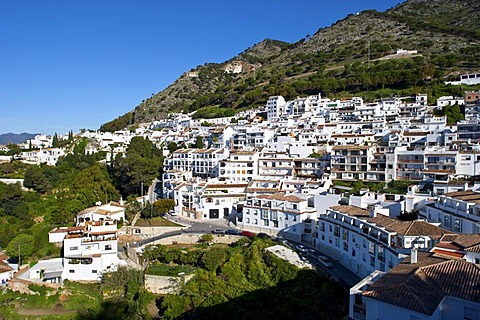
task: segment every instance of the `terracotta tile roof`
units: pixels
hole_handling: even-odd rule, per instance
[[[366,221],[383,227],[392,232],[395,232],[401,235],[408,236],[417,236],[421,235],[428,236],[437,239],[450,232],[446,230],[421,220],[409,221],[403,221],[395,219],[379,214],[375,217],[370,217],[370,211],[368,210],[353,206],[341,205],[339,206],[333,206],[329,208],[352,216],[365,218]]]
[[[268,195],[269,194],[264,195],[260,195],[256,196],[256,198],[261,199],[275,200],[293,202],[299,203],[305,201],[307,201],[306,200],[300,197],[296,196],[292,194],[288,195],[284,193],[274,193],[276,194]]]
[[[75,226],[73,227],[64,227],[56,228],[52,229],[49,233],[63,233],[75,231],[81,231],[85,229],[85,227],[83,226]]]
[[[368,221],[384,227],[388,230],[404,236],[428,236],[437,239],[450,232],[447,230],[421,220],[407,221],[403,221],[395,219],[385,216],[379,214],[375,217],[365,219]]]
[[[432,250],[432,252],[443,255],[448,256],[450,256],[456,258],[463,258],[464,254],[459,252],[453,252],[453,251],[438,249],[440,248],[436,247]]]
[[[465,247],[465,251],[470,252],[476,253],[480,253],[480,244],[477,245],[466,248]]]
[[[363,296],[377,300],[427,315],[432,315],[445,297],[448,296],[480,304],[480,267],[460,259],[451,259],[430,253],[418,252],[418,262],[412,265],[408,258],[391,270],[375,283],[370,286],[367,291],[363,292]]]
[[[463,247],[453,243],[449,242],[440,242],[434,247],[439,248],[453,250],[463,250]]]
[[[441,241],[437,246],[441,245],[444,246],[448,244],[455,247],[460,248],[457,250],[461,250],[480,253],[480,234],[448,234],[444,236],[439,240]]]
[[[480,245],[480,234],[460,234],[455,238],[454,242],[466,248],[474,246]]]
[[[7,272],[14,270],[12,267],[2,260],[0,260],[0,273]]]
[[[359,216],[365,217],[369,217],[370,215],[370,211],[368,210],[353,206],[347,205],[341,205],[337,206],[334,206],[330,207],[330,209],[344,213],[353,216],[361,217]]]
[[[468,202],[480,202],[480,193],[472,191],[458,191],[454,192],[446,193],[445,196]]]

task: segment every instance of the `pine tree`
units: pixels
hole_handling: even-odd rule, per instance
[[[59,144],[57,133],[55,131],[55,133],[52,139],[52,147],[54,148],[58,148]]]

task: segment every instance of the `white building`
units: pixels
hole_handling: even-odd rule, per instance
[[[480,289],[478,285],[480,278],[480,270],[478,266],[460,259],[454,259],[441,255],[424,252],[414,252],[410,259],[406,259],[398,266],[386,273],[375,272],[350,289],[350,300],[349,319],[360,320],[395,320],[406,319],[425,320],[480,319]]]
[[[245,183],[251,180],[258,175],[258,163],[259,153],[255,150],[250,151],[246,150],[237,150],[231,152],[228,159],[220,161],[219,180],[231,183],[238,183],[243,182]]]
[[[439,223],[442,227],[455,233],[470,234],[480,234],[480,193],[473,191],[460,191],[443,194],[445,195],[439,195],[437,199],[423,208],[418,214],[429,221]]]
[[[112,202],[102,206],[91,207],[77,214],[75,227],[65,227],[55,228],[49,232],[49,242],[54,243],[63,242],[63,269],[60,282],[66,279],[76,281],[96,281],[100,280],[103,273],[116,270],[119,260],[117,253],[118,240],[117,222],[125,219],[125,209],[121,204]]]
[[[83,225],[87,222],[99,221],[106,222],[111,221],[118,222],[125,219],[125,208],[122,203],[110,202],[111,203],[88,208],[86,209],[76,215],[77,225]]]
[[[39,165],[44,163],[50,166],[55,166],[59,158],[65,155],[64,150],[59,148],[48,148],[44,149],[30,151],[26,151],[21,153],[22,162]]]
[[[10,265],[6,262],[4,260],[0,259],[0,283],[1,285],[5,285],[7,281],[8,281],[13,278],[14,272],[15,274],[15,269]]]
[[[271,120],[285,114],[286,112],[286,103],[285,99],[281,96],[271,96],[267,101],[266,107],[267,115],[267,120]]]
[[[66,279],[76,281],[97,281],[101,279],[102,273],[116,270],[119,260],[117,254],[118,250],[117,245],[117,228],[116,224],[107,224],[107,222],[95,221],[97,222],[86,222],[84,230],[68,232],[63,242],[64,251],[62,280]]]
[[[425,250],[431,249],[436,241],[448,231],[421,220],[409,221],[402,221],[382,215],[381,208],[372,207],[369,210],[347,205],[340,205],[328,208],[325,214],[318,215],[318,229],[313,240],[313,245],[336,259],[347,268],[363,277],[376,270],[387,271],[394,267],[415,247]]]
[[[285,237],[293,240],[300,241],[305,234],[311,235],[313,226],[313,219],[316,214],[315,208],[309,207],[306,195],[295,193],[289,193],[280,192],[272,194],[261,194],[248,196],[243,209],[242,228],[256,232],[263,232],[274,235],[281,234]]]

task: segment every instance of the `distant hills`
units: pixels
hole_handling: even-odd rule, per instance
[[[186,72],[164,90],[143,101],[133,110],[101,126],[102,131],[114,131],[136,123],[148,122],[164,118],[170,112],[198,112],[193,116],[207,118],[231,115],[241,110],[263,105],[269,96],[282,95],[288,100],[301,96],[320,93],[331,98],[360,95],[367,100],[399,94],[409,95],[418,92],[426,93],[433,98],[444,94],[453,95],[461,93],[463,88],[446,88],[444,81],[458,79],[459,74],[480,71],[480,20],[478,16],[480,1],[462,0],[408,0],[384,12],[369,10],[353,14],[294,43],[268,39],[256,44],[224,63],[207,63]],[[418,54],[408,56],[395,54],[398,49],[417,50]]]
[[[0,145],[14,144],[18,144],[26,142],[27,140],[35,138],[36,134],[37,136],[39,134],[23,133],[18,134],[12,133],[6,133],[4,134],[0,134]]]

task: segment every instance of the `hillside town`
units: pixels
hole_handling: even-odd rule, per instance
[[[350,289],[349,319],[375,319],[377,314],[401,314],[402,318],[425,319],[455,318],[454,314],[469,312],[474,320],[479,318],[480,248],[480,153],[480,91],[471,91],[462,97],[444,96],[430,106],[425,93],[410,97],[393,97],[367,103],[360,97],[332,100],[318,94],[287,101],[281,96],[271,96],[263,107],[242,112],[233,117],[212,119],[193,119],[191,114],[172,114],[166,119],[115,132],[82,131],[74,137],[88,139],[87,153],[105,152],[105,164],[124,155],[133,136],[147,138],[164,152],[164,172],[151,187],[155,191],[153,197],[145,192],[139,201],[150,202],[160,199],[174,199],[175,205],[169,216],[193,223],[228,223],[233,228],[278,238],[316,250],[347,269],[361,280]],[[65,280],[99,280],[102,274],[126,262],[119,258],[117,222],[125,220],[125,206],[120,198],[118,202],[101,203],[77,214],[76,225],[56,228],[49,233],[49,242],[63,244],[63,257],[39,263],[30,270],[27,278],[60,283]],[[39,135],[19,147],[31,150],[16,154],[15,159],[27,163],[53,165],[70,150],[53,146],[53,136]],[[434,116],[435,112],[448,106],[461,106],[466,119],[452,123],[446,116]],[[0,276],[4,283],[13,277],[14,269],[5,267]],[[426,289],[432,297],[426,302],[419,302]],[[398,300],[398,292],[409,296]],[[60,140],[69,138],[59,135]]]

